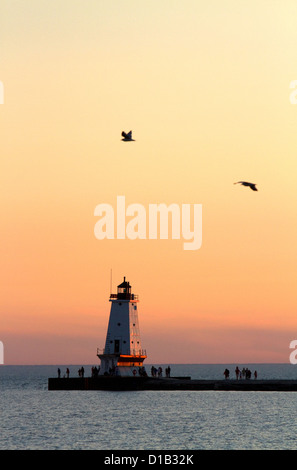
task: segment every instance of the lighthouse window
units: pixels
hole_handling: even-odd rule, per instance
[[[117,323],[118,326],[121,326],[121,323]]]
[[[110,344],[114,343],[112,342],[114,341],[110,340]]]
[[[117,340],[115,340],[114,351],[116,353],[118,353],[120,349],[120,340],[115,339]]]
[[[134,306],[134,310],[138,309],[137,308],[137,306]]]
[[[123,305],[121,304],[123,303],[119,302],[119,306]]]

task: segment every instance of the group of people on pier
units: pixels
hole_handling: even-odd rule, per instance
[[[153,365],[151,368],[151,376],[154,377],[158,377],[158,378],[162,377],[163,371],[162,367],[160,365],[157,370],[156,366],[155,368]],[[169,365],[165,370],[165,373],[166,377],[170,377],[170,375],[171,369]]]
[[[96,366],[91,368],[91,376],[94,377],[98,376],[100,369],[100,367],[97,368]],[[84,373],[85,371],[83,365],[78,371],[78,376],[83,378],[84,377]],[[66,374],[62,376],[64,377],[62,378],[69,378],[70,374],[70,371],[68,367],[66,369]],[[62,377],[61,376],[61,370],[59,367],[57,371],[58,375],[58,378]]]
[[[69,378],[70,372],[69,368],[67,366],[66,373],[63,377]],[[59,367],[57,371],[58,375],[58,378],[61,378],[61,370]]]
[[[251,379],[252,375],[252,373],[249,368],[243,368],[241,371],[237,365],[235,371],[236,380],[243,379]],[[226,368],[224,372],[225,379],[229,379],[230,375],[230,371]],[[258,375],[256,370],[255,369],[253,376],[254,374],[254,379],[258,379],[257,378]]]
[[[93,366],[91,369],[91,376],[94,377],[98,377],[100,369],[100,367]]]

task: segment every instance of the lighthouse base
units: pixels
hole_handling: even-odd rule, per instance
[[[112,354],[98,354],[98,356],[101,361],[101,365],[99,375],[110,376],[133,377],[143,377],[147,375],[144,367],[143,362],[147,356],[143,355],[134,355]]]

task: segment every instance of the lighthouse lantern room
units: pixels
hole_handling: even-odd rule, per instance
[[[143,362],[147,356],[141,345],[138,315],[138,296],[132,293],[131,286],[124,276],[123,282],[117,286],[117,294],[110,294],[111,307],[105,345],[103,352],[98,350],[97,354],[101,361],[100,375],[111,375],[130,376],[142,374],[143,368]]]

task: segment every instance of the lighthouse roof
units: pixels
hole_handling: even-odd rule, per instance
[[[124,277],[124,281],[119,285],[116,287],[120,288],[124,288],[131,287],[129,283],[129,281],[128,283],[125,279],[127,278]]]

